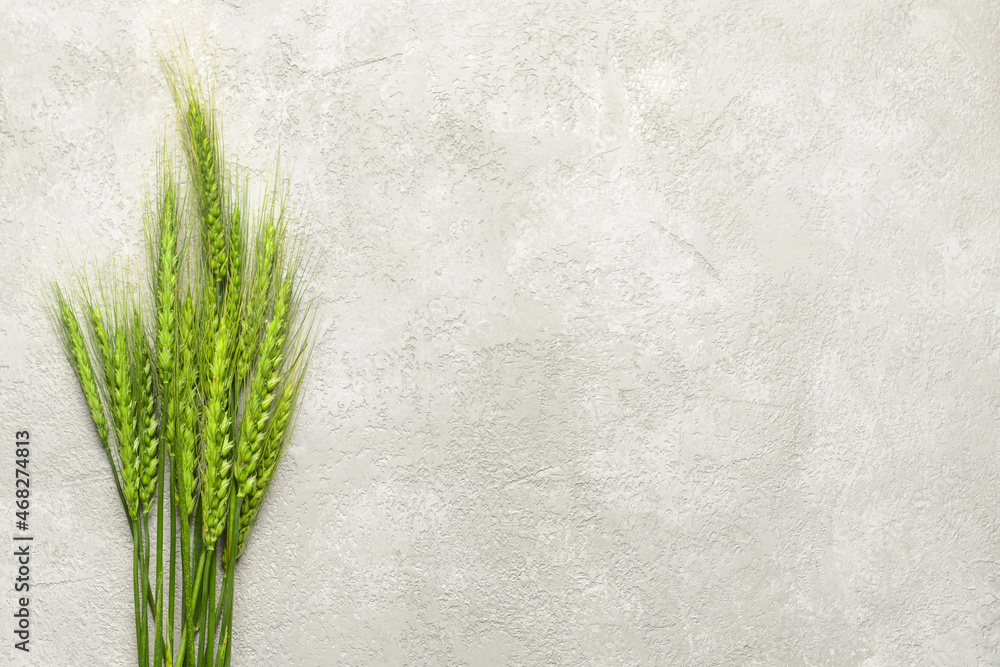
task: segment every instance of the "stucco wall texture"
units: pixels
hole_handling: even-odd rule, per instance
[[[32,431],[32,653],[13,650],[13,546],[0,552],[0,664],[50,667],[134,664],[130,538],[85,403],[43,308],[47,280],[71,281],[76,266],[142,265],[141,206],[161,136],[174,134],[171,103],[156,52],[183,31],[200,63],[212,61],[228,152],[262,177],[280,149],[300,232],[312,250],[318,339],[296,432],[238,574],[234,665],[1000,665],[1000,555],[998,551],[998,382],[1000,5],[966,0],[523,2],[344,1],[152,2],[2,0],[0,4],[0,453],[0,541],[13,536],[13,431]]]

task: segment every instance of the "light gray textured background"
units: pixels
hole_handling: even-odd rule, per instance
[[[145,2],[2,2],[0,9],[0,453],[0,540],[12,530],[13,431],[31,429],[33,454],[33,652],[26,658],[11,649],[13,557],[0,563],[0,664],[48,666],[130,665],[133,651],[129,536],[79,390],[42,311],[43,283],[72,276],[72,263],[104,264],[113,256],[141,260],[140,200],[171,106],[155,53],[175,29],[185,31],[197,56],[213,56],[228,150],[261,174],[279,146],[314,257],[320,335],[297,433],[243,561],[236,618],[235,665],[1000,665],[997,424],[998,420],[1000,5],[966,0],[527,2]]]

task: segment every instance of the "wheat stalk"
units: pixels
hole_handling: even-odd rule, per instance
[[[167,459],[175,453],[176,419],[178,409],[177,382],[175,365],[177,336],[177,277],[179,261],[177,252],[178,232],[175,188],[170,164],[167,160],[160,173],[158,204],[155,217],[155,227],[150,220],[148,245],[152,252],[151,262],[155,279],[153,287],[155,320],[154,340],[160,408],[160,432],[158,436],[157,467],[157,528],[156,617],[157,639],[154,657],[154,665],[165,655],[167,664],[171,662],[174,631],[176,587],[175,582],[177,535],[176,506],[170,502],[170,548],[167,569],[169,584],[166,593],[163,588],[163,532],[165,484],[172,488],[176,465],[170,465],[170,480],[165,480]],[[163,602],[165,594],[168,602],[167,619],[163,618]],[[160,629],[166,625],[166,640],[161,640]]]

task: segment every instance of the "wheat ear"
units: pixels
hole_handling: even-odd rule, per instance
[[[104,386],[110,397],[113,387],[114,379],[112,371],[113,367],[113,361],[111,338],[104,317],[99,308],[92,298],[88,295],[85,303],[88,316],[88,321],[97,352],[96,358],[104,381]],[[113,429],[114,414],[109,410]]]
[[[151,507],[150,501],[156,489],[159,457],[158,421],[155,402],[153,365],[148,341],[139,308],[136,304],[133,308],[131,331],[132,357],[134,366],[135,398],[137,410],[138,442],[140,465],[139,500],[144,511],[148,511]]]
[[[227,276],[227,236],[223,214],[224,196],[222,180],[222,155],[214,108],[210,96],[203,95],[197,78],[190,69],[164,62],[164,68],[178,114],[179,126],[184,151],[193,183],[205,258],[213,287],[221,293]]]
[[[239,315],[230,319],[235,324],[242,323],[242,304],[246,265],[246,244],[247,228],[243,216],[243,212],[246,208],[242,193],[246,192],[247,186],[238,187],[234,180],[225,191],[229,200],[226,207],[227,215],[227,267],[226,296],[227,308],[232,315]]]
[[[177,488],[175,494],[175,500],[185,522],[194,513],[196,485],[198,415],[197,330],[194,305],[191,296],[187,294],[181,305],[179,328],[177,396],[178,400],[178,412],[177,443],[175,460]]]
[[[252,492],[258,460],[260,456],[266,422],[270,414],[276,388],[280,381],[280,370],[292,307],[292,277],[286,277],[279,286],[276,295],[272,316],[266,327],[256,374],[252,380],[239,433],[235,475],[238,485],[238,494],[245,496]]]
[[[278,464],[290,438],[292,421],[298,398],[304,373],[307,364],[305,360],[291,373],[282,386],[270,420],[264,433],[260,459],[253,488],[244,500],[241,509],[238,542],[237,557],[242,555],[264,499],[268,492]]]
[[[179,258],[177,249],[178,227],[175,191],[172,178],[167,174],[161,184],[162,191],[158,213],[157,249],[155,266],[156,276],[155,292],[156,326],[156,358],[158,375],[163,394],[161,401],[162,413],[161,436],[171,457],[175,450],[176,427],[175,423],[178,402],[175,367],[177,316],[177,299]]]
[[[111,407],[118,444],[118,455],[121,471],[123,491],[130,519],[135,522],[139,512],[140,458],[136,418],[136,402],[134,396],[132,366],[129,353],[129,338],[127,317],[116,324],[110,357],[109,374],[114,378],[110,388]]]
[[[258,356],[267,312],[274,290],[275,264],[281,242],[280,229],[273,219],[273,215],[268,215],[256,244],[250,285],[237,357],[237,380],[241,388],[248,378],[254,361]]]
[[[211,346],[213,350],[205,384],[205,400],[202,425],[201,495],[204,541],[207,549],[215,544],[224,526],[231,482],[232,456],[233,445],[230,435],[230,418],[226,407],[230,377],[230,330],[225,315],[221,319]]]
[[[183,122],[190,142],[185,144],[188,148],[190,164],[195,186],[209,270],[217,289],[221,289],[227,274],[226,233],[222,216],[222,189],[219,171],[219,151],[215,139],[214,111],[208,107],[208,118],[200,102],[193,97],[189,98]]]
[[[109,456],[111,455],[108,435],[108,425],[101,399],[101,392],[93,368],[83,332],[76,315],[57,285],[53,289],[56,302],[62,339],[82,389],[95,427],[103,445]]]

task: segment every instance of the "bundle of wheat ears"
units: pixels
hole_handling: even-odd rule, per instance
[[[250,208],[249,183],[223,161],[222,139],[212,97],[185,58],[164,59],[164,68],[176,108],[184,160],[171,160],[167,149],[159,152],[157,180],[145,207],[151,296],[128,287],[123,276],[101,274],[95,279],[82,278],[75,298],[54,285],[53,313],[108,460],[133,539],[133,580],[138,664],[146,667],[230,665],[236,567],[290,437],[311,340],[301,314],[301,256],[287,234],[285,200],[278,177],[263,185],[259,203]]]

